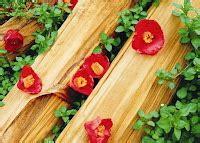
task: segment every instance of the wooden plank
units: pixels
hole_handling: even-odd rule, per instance
[[[56,84],[66,82],[66,76],[69,81],[68,74],[72,76],[79,67],[80,63],[84,58],[87,54],[91,53],[93,48],[98,44],[100,32],[104,31],[109,34],[113,32],[117,25],[116,20],[118,16],[117,13],[123,9],[129,7],[131,2],[126,0],[122,1],[116,0],[116,3],[110,2],[101,2],[100,0],[96,1],[89,2],[86,0],[84,0],[79,2],[75,9],[73,14],[69,17],[65,23],[67,26],[63,32],[49,52],[42,58],[40,62],[36,62],[33,66],[35,70],[41,78],[43,82],[43,91],[47,90]],[[31,96],[20,91],[15,87],[14,87],[4,100],[6,105],[0,109],[0,114],[1,118],[0,127],[0,134],[2,140],[8,140],[4,138],[13,138],[5,131],[9,130],[9,126],[12,126],[12,123],[15,119],[20,113],[25,107],[29,102],[41,95],[37,95]],[[45,113],[40,116],[50,116],[54,118],[52,114],[57,107],[52,107],[52,111],[51,114]],[[21,142],[32,141],[35,139],[35,136],[31,136],[24,139],[27,140]],[[46,118],[41,118],[42,120],[38,126],[38,127],[46,124],[43,120]],[[51,107],[49,103],[53,103],[51,101],[45,105],[49,104],[46,107],[50,108]],[[40,137],[36,138],[41,140],[44,135],[39,135]],[[28,120],[28,118],[23,114],[24,120]],[[47,131],[44,131],[45,136]],[[41,109],[33,110],[36,111]],[[50,124],[52,121],[50,119]],[[34,134],[37,132],[33,132]],[[4,135],[7,134],[8,136]],[[52,100],[52,98],[49,99]]]
[[[60,143],[73,142],[80,143],[87,142],[87,138],[84,129],[84,123],[99,116],[107,118],[108,117],[112,118],[114,125],[112,129],[112,134],[110,142],[126,142],[128,137],[132,134],[132,126],[136,120],[138,110],[143,107],[147,113],[149,109],[153,109],[157,107],[162,103],[168,103],[176,90],[169,90],[166,84],[161,86],[157,84],[155,73],[159,68],[165,68],[170,69],[178,62],[182,63],[183,57],[187,50],[186,46],[182,46],[179,42],[179,37],[177,33],[179,27],[181,27],[181,23],[179,19],[171,15],[171,11],[175,8],[171,5],[174,0],[162,0],[159,7],[156,10],[150,17],[150,19],[156,19],[161,25],[164,31],[166,42],[165,46],[157,55],[153,56],[142,55],[135,52],[131,47],[132,39],[131,37],[124,47],[126,49],[125,53],[119,54],[119,56],[122,56],[116,66],[111,66],[105,77],[102,78],[102,81],[107,80],[104,82],[100,82],[99,84],[105,83],[102,85],[97,85],[97,87],[89,97],[81,108],[62,133],[56,142]],[[139,137],[142,134],[138,134],[137,138],[133,141],[129,139],[129,142],[139,142]],[[175,0],[175,2],[183,2],[183,0]],[[133,134],[132,139],[136,137]]]
[[[159,88],[157,84],[153,86],[156,87],[153,89],[158,89],[150,91],[156,93],[156,95],[160,95],[162,97],[156,96],[151,96],[152,93],[149,93],[147,96],[147,97],[141,107],[141,109],[147,113],[149,113],[151,111],[159,110],[160,106],[160,104],[166,104],[170,103],[173,96],[167,96],[169,95],[173,95],[175,91],[171,91],[173,93],[168,93],[171,92],[165,87],[167,86],[166,84],[160,87]],[[128,132],[129,136],[123,136],[123,139],[130,143],[133,142],[140,142],[141,140],[141,138],[144,133],[144,131],[142,130],[136,131],[138,130],[130,130],[126,132]],[[175,57],[178,58],[173,60],[174,63],[172,65],[168,65],[165,67],[169,70],[171,70],[173,65],[177,62],[179,62],[183,63],[183,56],[179,56],[181,57]],[[200,2],[196,1],[192,1],[192,5],[195,7],[200,8]],[[134,116],[133,121],[133,125],[138,120],[138,116]],[[178,3],[183,4],[183,1],[177,1]],[[180,21],[179,18],[177,18],[175,19]],[[183,45],[180,45],[180,47],[182,46],[183,48]],[[148,104],[151,103],[153,104]],[[130,134],[131,131],[131,136]]]

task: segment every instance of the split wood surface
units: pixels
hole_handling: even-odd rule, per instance
[[[68,83],[71,77],[78,69],[85,56],[90,54],[96,45],[98,44],[100,32],[104,31],[106,33],[111,34],[117,26],[116,20],[118,16],[117,13],[126,8],[130,7],[131,1],[124,0],[122,1],[117,0],[114,2],[103,2],[99,0],[88,2],[87,0],[83,0],[78,3],[73,12],[68,18],[61,28],[59,37],[50,51],[43,55],[39,56],[33,66],[34,70],[38,73],[43,82],[43,88],[42,92],[44,92],[58,84]],[[5,102],[5,106],[1,108],[0,113],[1,118],[0,123],[0,130],[1,142],[21,142],[40,142],[47,136],[57,119],[53,116],[53,112],[61,106],[67,104],[57,97],[49,95],[45,97],[40,97],[42,94],[31,96],[18,90],[16,86],[15,86],[3,101]]]
[[[151,111],[158,110],[161,104],[166,104],[170,102],[176,90],[169,90],[167,84],[162,85],[158,85],[155,73],[159,68],[165,68],[169,70],[173,68],[177,62],[183,63],[183,58],[185,54],[189,49],[189,47],[181,45],[179,41],[178,29],[182,26],[179,18],[172,16],[171,12],[174,8],[171,3],[174,2],[183,3],[183,0],[162,0],[158,8],[150,14],[150,19],[155,19],[160,23],[165,34],[165,46],[157,55],[153,56],[141,55],[134,51],[131,46],[132,38],[130,38],[116,59],[111,67],[81,108],[62,133],[56,142],[61,143],[79,143],[88,142],[84,127],[84,123],[94,119],[98,116],[105,118],[112,118],[114,125],[112,129],[112,134],[110,142],[115,143],[121,143],[130,142],[138,143],[141,141],[142,131],[136,131],[131,128],[138,119],[137,113],[139,109],[143,109],[147,113]],[[196,7],[197,3],[200,7],[200,2],[195,1],[194,4]],[[175,82],[179,83],[180,79]]]

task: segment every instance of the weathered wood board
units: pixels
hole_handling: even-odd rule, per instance
[[[38,73],[41,78],[43,82],[43,91],[45,91],[59,83],[67,83],[71,77],[79,67],[81,62],[85,56],[92,52],[92,49],[98,44],[100,32],[104,31],[109,34],[113,32],[117,25],[116,20],[118,16],[117,13],[123,9],[128,7],[131,5],[131,1],[123,0],[125,1],[108,2],[94,1],[90,2],[82,0],[78,3],[72,15],[71,14],[64,24],[66,25],[55,44],[48,53],[44,56],[39,56],[36,62],[33,66],[34,70]],[[51,128],[54,124],[55,119],[53,115],[54,110],[58,108],[61,104],[65,104],[59,98],[53,97],[41,97],[34,102],[33,98],[34,100],[41,95],[31,96],[20,91],[15,86],[7,96],[4,100],[6,105],[0,109],[0,114],[1,118],[0,127],[1,142],[9,142],[13,141],[17,142],[23,134],[31,136],[22,138],[21,142],[29,142],[40,141],[47,135]],[[34,118],[29,119],[31,115],[27,116],[28,111],[34,114]],[[48,125],[47,130],[40,127]],[[19,131],[25,128],[27,133],[25,134],[25,131]],[[30,129],[36,129],[36,132],[34,132]],[[20,112],[24,109],[21,117]],[[36,107],[40,104],[40,108]],[[47,119],[50,115],[51,119]],[[45,120],[49,122],[41,122]],[[26,120],[26,123],[21,121]],[[16,120],[16,118],[19,114],[19,116]],[[16,127],[20,127],[17,130]],[[40,131],[44,129],[44,132]]]
[[[114,143],[119,142],[140,142],[142,132],[137,133],[131,128],[138,118],[137,113],[140,108],[144,109],[145,112],[158,109],[161,103],[169,103],[175,91],[168,89],[167,85],[158,85],[155,73],[159,68],[164,68],[171,69],[178,62],[183,64],[183,56],[188,50],[187,46],[181,45],[179,41],[178,30],[182,25],[179,19],[171,15],[171,12],[174,8],[171,2],[183,2],[183,0],[162,0],[159,7],[150,15],[150,19],[154,19],[158,21],[164,30],[165,36],[165,46],[157,55],[153,56],[141,55],[134,51],[131,46],[132,39],[131,37],[124,47],[125,51],[122,50],[118,56],[120,56],[120,60],[117,64],[114,62],[107,73],[100,82],[81,108],[62,133],[57,141],[58,143],[62,142],[64,143],[68,142],[79,143],[88,142],[84,128],[84,122],[94,119],[98,116],[105,118],[112,118],[114,125],[112,129],[112,135],[110,141]],[[118,60],[117,56],[116,60]]]

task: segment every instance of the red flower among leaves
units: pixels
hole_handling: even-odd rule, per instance
[[[30,66],[26,65],[28,66],[24,66],[22,69],[21,76],[20,74],[20,79],[17,85],[18,88],[23,91],[30,94],[36,94],[40,92],[41,92],[42,88],[42,82],[40,78],[38,76],[33,70]]]
[[[18,49],[22,47],[23,43],[23,37],[18,31],[14,30],[8,30],[6,34],[4,35],[5,49],[9,52],[14,52],[18,50]]]
[[[69,9],[73,10],[74,8],[78,2],[78,0],[70,0],[70,3],[73,5],[69,6]],[[65,2],[65,4],[69,1],[67,0],[62,0],[64,4]],[[58,0],[56,0],[56,4],[58,4]]]
[[[72,78],[70,82],[70,87],[74,89],[75,91],[79,91],[78,92],[89,96],[91,93],[93,89],[94,83],[94,81],[91,75],[89,74],[87,69],[83,68],[79,70],[78,70],[74,76]]]
[[[83,65],[83,67],[88,69],[89,71],[89,72],[93,78],[99,78],[103,77],[103,76],[109,68],[110,64],[109,59],[107,58],[108,57],[101,54],[93,54],[87,58],[86,59]]]
[[[160,26],[156,21],[152,20],[148,20],[144,19],[144,20],[139,21],[135,28],[135,31],[132,44],[133,49],[137,50],[139,53],[151,55],[155,55],[164,45],[164,35],[162,30]]]
[[[112,120],[110,119],[102,119],[99,117],[98,116],[95,120],[87,122],[84,125],[86,130],[90,143],[107,143],[109,138],[111,135],[111,128],[113,125]]]

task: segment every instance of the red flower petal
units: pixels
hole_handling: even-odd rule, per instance
[[[20,74],[20,79],[17,85],[18,88],[23,91],[30,94],[39,94],[37,93],[41,92],[42,88],[42,82],[40,78],[38,76],[33,70],[30,66],[26,65],[28,66],[24,66],[22,69],[21,76]]]
[[[87,69],[83,68],[78,71],[76,73],[72,78],[70,83],[70,87],[74,89],[75,91],[79,91],[78,92],[89,96],[91,93],[93,89],[94,83],[94,81],[91,75],[89,74]]]
[[[83,65],[84,68],[88,68],[89,73],[90,73],[93,78],[99,78],[103,77],[103,76],[107,71],[109,69],[110,63],[108,58],[106,58],[108,57],[101,54],[92,54],[92,55],[85,59],[85,61]]]
[[[137,50],[138,52],[142,54],[155,55],[164,45],[164,35],[162,30],[160,26],[156,21],[152,20],[148,20],[144,19],[144,20],[139,21],[135,28],[135,31],[132,44],[133,49]],[[145,35],[147,36],[145,42]]]
[[[8,30],[6,34],[4,35],[5,49],[9,52],[14,52],[18,50],[18,49],[22,47],[23,43],[23,37],[18,31],[14,30]]]
[[[69,8],[70,8],[72,11],[78,2],[78,0],[70,0],[71,5],[72,4]]]
[[[102,119],[99,117],[96,118],[96,119],[85,123],[84,126],[86,130],[90,143],[107,143],[109,138],[111,135],[110,130],[111,132],[111,128],[113,125],[112,120],[110,119]]]

